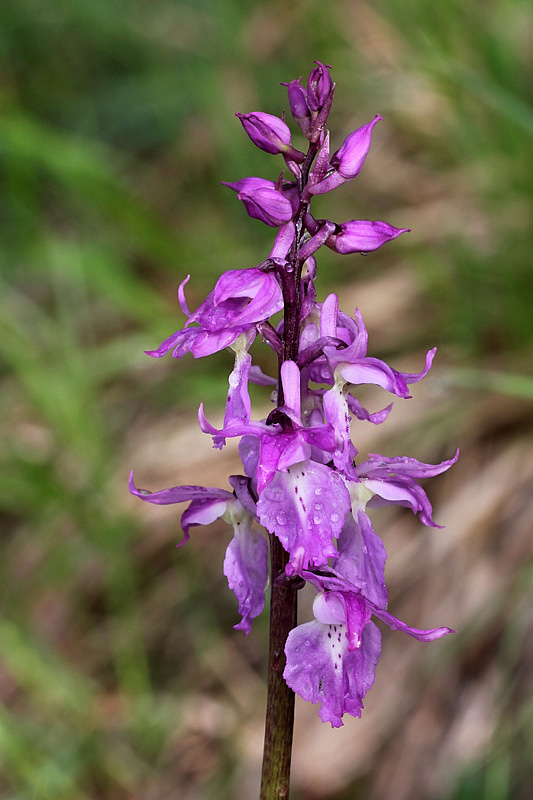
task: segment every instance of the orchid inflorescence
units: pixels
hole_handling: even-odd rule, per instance
[[[381,221],[355,220],[339,223],[311,216],[312,196],[327,193],[358,175],[369,151],[372,132],[381,115],[349,135],[331,157],[326,123],[335,90],[328,67],[317,61],[304,87],[299,78],[287,84],[291,113],[309,144],[306,153],[294,148],[286,120],[260,111],[237,115],[252,142],[266,153],[282,155],[292,179],[281,174],[276,182],[252,176],[226,185],[236,192],[249,215],[278,230],[269,257],[255,267],[225,271],[205,300],[191,314],[185,299],[186,278],[178,289],[179,302],[188,322],[148,355],[159,358],[169,352],[177,359],[189,351],[196,359],[230,347],[235,356],[222,427],[218,430],[207,420],[202,404],[199,410],[200,430],[212,435],[215,448],[222,448],[228,438],[238,437],[244,475],[229,476],[230,490],[187,485],[150,493],[136,488],[130,477],[130,491],[146,502],[158,504],[190,503],[181,517],[185,543],[193,526],[209,524],[220,517],[232,526],[235,534],[226,551],[223,571],[236,597],[241,619],[234,627],[248,634],[254,618],[262,612],[269,578],[268,545],[276,536],[286,552],[284,571],[270,577],[272,584],[289,581],[300,587],[307,583],[317,590],[313,605],[314,620],[295,626],[286,637],[284,678],[289,687],[308,701],[321,703],[320,718],[341,727],[344,713],[359,717],[381,652],[381,634],[372,617],[421,641],[431,641],[453,631],[445,626],[424,631],[407,625],[388,613],[384,572],[386,551],[370,520],[369,509],[389,504],[409,507],[425,525],[436,527],[428,497],[417,481],[446,471],[459,455],[433,466],[410,458],[371,454],[361,461],[349,434],[351,418],[379,425],[385,421],[393,404],[371,414],[354,395],[356,385],[373,384],[398,397],[409,398],[409,385],[420,381],[430,369],[436,349],[428,351],[423,369],[417,373],[404,373],[367,354],[368,334],[358,309],[353,318],[341,311],[335,293],[318,303],[315,290],[316,252],[324,245],[341,254],[371,252],[408,230]],[[252,420],[248,381],[272,389],[275,407],[265,420]],[[249,351],[258,334],[278,356],[278,377],[270,377],[254,364]],[[281,322],[269,321],[283,311]]]

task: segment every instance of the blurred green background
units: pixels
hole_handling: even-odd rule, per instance
[[[221,181],[256,175],[276,179],[282,163],[250,145],[233,113],[260,110],[278,114],[288,106],[282,82],[308,73],[315,58],[332,65],[338,91],[330,121],[335,149],[347,133],[382,113],[367,163],[356,181],[317,201],[317,213],[341,221],[354,218],[382,219],[413,231],[368,257],[324,255],[320,261],[319,291],[337,290],[346,312],[360,305],[370,331],[371,353],[419,370],[424,348],[440,346],[433,374],[382,430],[354,429],[357,447],[437,461],[462,446],[461,463],[428,488],[445,531],[427,531],[405,513],[375,515],[390,553],[391,610],[416,625],[452,625],[460,634],[426,648],[397,634],[386,635],[383,661],[363,716],[336,732],[319,722],[315,708],[297,704],[294,800],[408,800],[528,798],[528,757],[533,751],[531,590],[533,273],[531,269],[531,138],[529,4],[524,0],[336,2],[257,0],[89,0],[3,0],[0,16],[0,431],[1,441],[0,796],[14,800],[247,800],[257,795],[265,695],[266,619],[259,619],[248,639],[233,630],[237,609],[220,570],[229,533],[223,526],[200,529],[186,549],[174,551],[181,535],[176,508],[148,509],[127,494],[127,473],[135,466],[139,485],[154,489],[186,482],[225,486],[226,474],[237,469],[234,452],[214,454],[195,428],[196,407],[202,398],[215,419],[225,395],[230,354],[203,361],[152,361],[142,353],[182,325],[175,289],[188,272],[191,308],[199,302],[223,270],[257,265],[269,251],[273,232],[250,218]]]

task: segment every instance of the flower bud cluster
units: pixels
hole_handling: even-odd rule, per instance
[[[353,418],[374,425],[384,423],[393,404],[371,413],[357,398],[357,386],[373,383],[397,398],[409,398],[409,386],[421,380],[430,369],[436,349],[429,350],[419,373],[405,373],[368,354],[368,334],[359,309],[352,318],[341,310],[335,293],[318,302],[315,289],[316,253],[324,245],[341,254],[373,251],[408,230],[380,221],[356,220],[340,223],[312,217],[312,196],[329,192],[358,175],[370,149],[372,133],[381,115],[349,135],[330,158],[326,124],[335,88],[326,65],[316,62],[305,87],[297,79],[287,84],[291,113],[308,142],[307,153],[294,148],[285,119],[261,112],[237,115],[251,141],[266,153],[282,155],[292,177],[275,181],[250,176],[225,185],[234,190],[250,216],[278,229],[269,257],[253,268],[229,270],[221,276],[204,302],[191,314],[185,299],[186,279],[179,288],[179,301],[188,322],[148,355],[160,357],[169,352],[178,359],[189,351],[196,359],[229,347],[235,356],[222,427],[214,428],[200,405],[198,417],[201,430],[213,437],[214,446],[221,449],[228,438],[238,437],[244,475],[229,476],[230,490],[197,486],[179,486],[151,493],[137,489],[131,476],[130,491],[144,501],[157,504],[189,503],[181,520],[186,542],[191,528],[222,518],[233,527],[234,535],[225,554],[224,573],[237,599],[241,621],[234,627],[249,633],[253,619],[263,610],[268,579],[268,543],[275,537],[287,553],[284,575],[270,575],[270,581],[304,581],[315,587],[314,619],[295,627],[287,637],[284,679],[302,698],[321,704],[320,719],[340,727],[344,713],[359,716],[381,652],[381,634],[372,617],[419,640],[428,642],[452,631],[446,627],[422,630],[408,626],[387,612],[384,545],[372,526],[370,509],[389,504],[407,506],[426,526],[434,526],[431,504],[418,480],[445,472],[459,455],[433,466],[410,458],[371,454],[360,460],[349,429]],[[249,381],[275,390],[276,406],[265,420],[252,419]],[[252,361],[250,347],[259,334],[278,358],[279,377],[267,376]],[[276,324],[271,319],[282,310],[284,318]]]

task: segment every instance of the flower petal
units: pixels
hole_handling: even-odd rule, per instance
[[[337,472],[321,464],[307,460],[289,467],[285,473],[278,471],[260,495],[257,505],[257,511],[261,524],[270,532],[276,535],[290,555],[293,566],[297,569],[305,568],[309,565],[320,566],[326,564],[328,558],[337,554],[332,540],[339,536],[350,505],[349,494]]]
[[[399,476],[391,479],[369,478],[362,481],[367,488],[376,495],[368,503],[369,507],[374,508],[389,504],[395,504],[410,508],[420,519],[425,525],[438,528],[443,528],[432,520],[432,506],[424,490],[413,480],[404,476]]]
[[[284,675],[287,684],[306,701],[322,704],[318,714],[323,722],[329,721],[334,728],[344,725],[342,719],[344,712],[359,718],[363,707],[363,698],[374,682],[375,669],[381,652],[381,635],[377,627],[370,621],[363,630],[360,647],[352,651],[348,650],[348,641],[345,634],[346,626],[337,624],[329,625],[314,621],[295,627],[288,636],[285,649],[287,659]]]
[[[147,502],[160,505],[172,504],[196,500],[224,500],[233,499],[232,493],[224,489],[191,485],[178,486],[154,492],[150,492],[136,488],[133,481],[133,470],[129,477],[129,489],[130,493]]]
[[[426,642],[433,641],[446,635],[452,633],[456,633],[456,631],[447,627],[442,627],[431,629],[420,629],[409,626],[384,610],[376,607],[372,604],[369,604],[372,610],[372,613],[386,623],[391,630],[399,630],[422,642]]]
[[[385,581],[384,572],[387,555],[382,540],[375,532],[368,515],[360,510],[357,515],[357,522],[351,513],[347,515],[346,521],[338,541],[339,556],[335,563],[335,570],[357,588],[363,596],[381,608],[387,608],[388,596]]]
[[[250,632],[252,620],[262,612],[265,602],[265,592],[268,580],[268,543],[263,533],[252,527],[250,517],[246,514],[239,513],[232,521],[234,526],[234,537],[227,548],[224,563],[224,573],[227,578],[229,587],[235,594],[242,620],[233,627],[238,630],[243,630],[246,635]]]

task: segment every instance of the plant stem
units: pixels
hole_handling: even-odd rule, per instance
[[[297,589],[294,581],[288,581],[277,585],[274,578],[283,573],[288,560],[288,555],[276,537],[271,537],[271,569],[272,583],[270,607],[270,637],[268,671],[268,688],[262,775],[260,800],[286,800],[289,796],[289,787],[294,715],[294,692],[286,685],[283,675],[285,664],[284,646],[289,633],[297,624]]]

